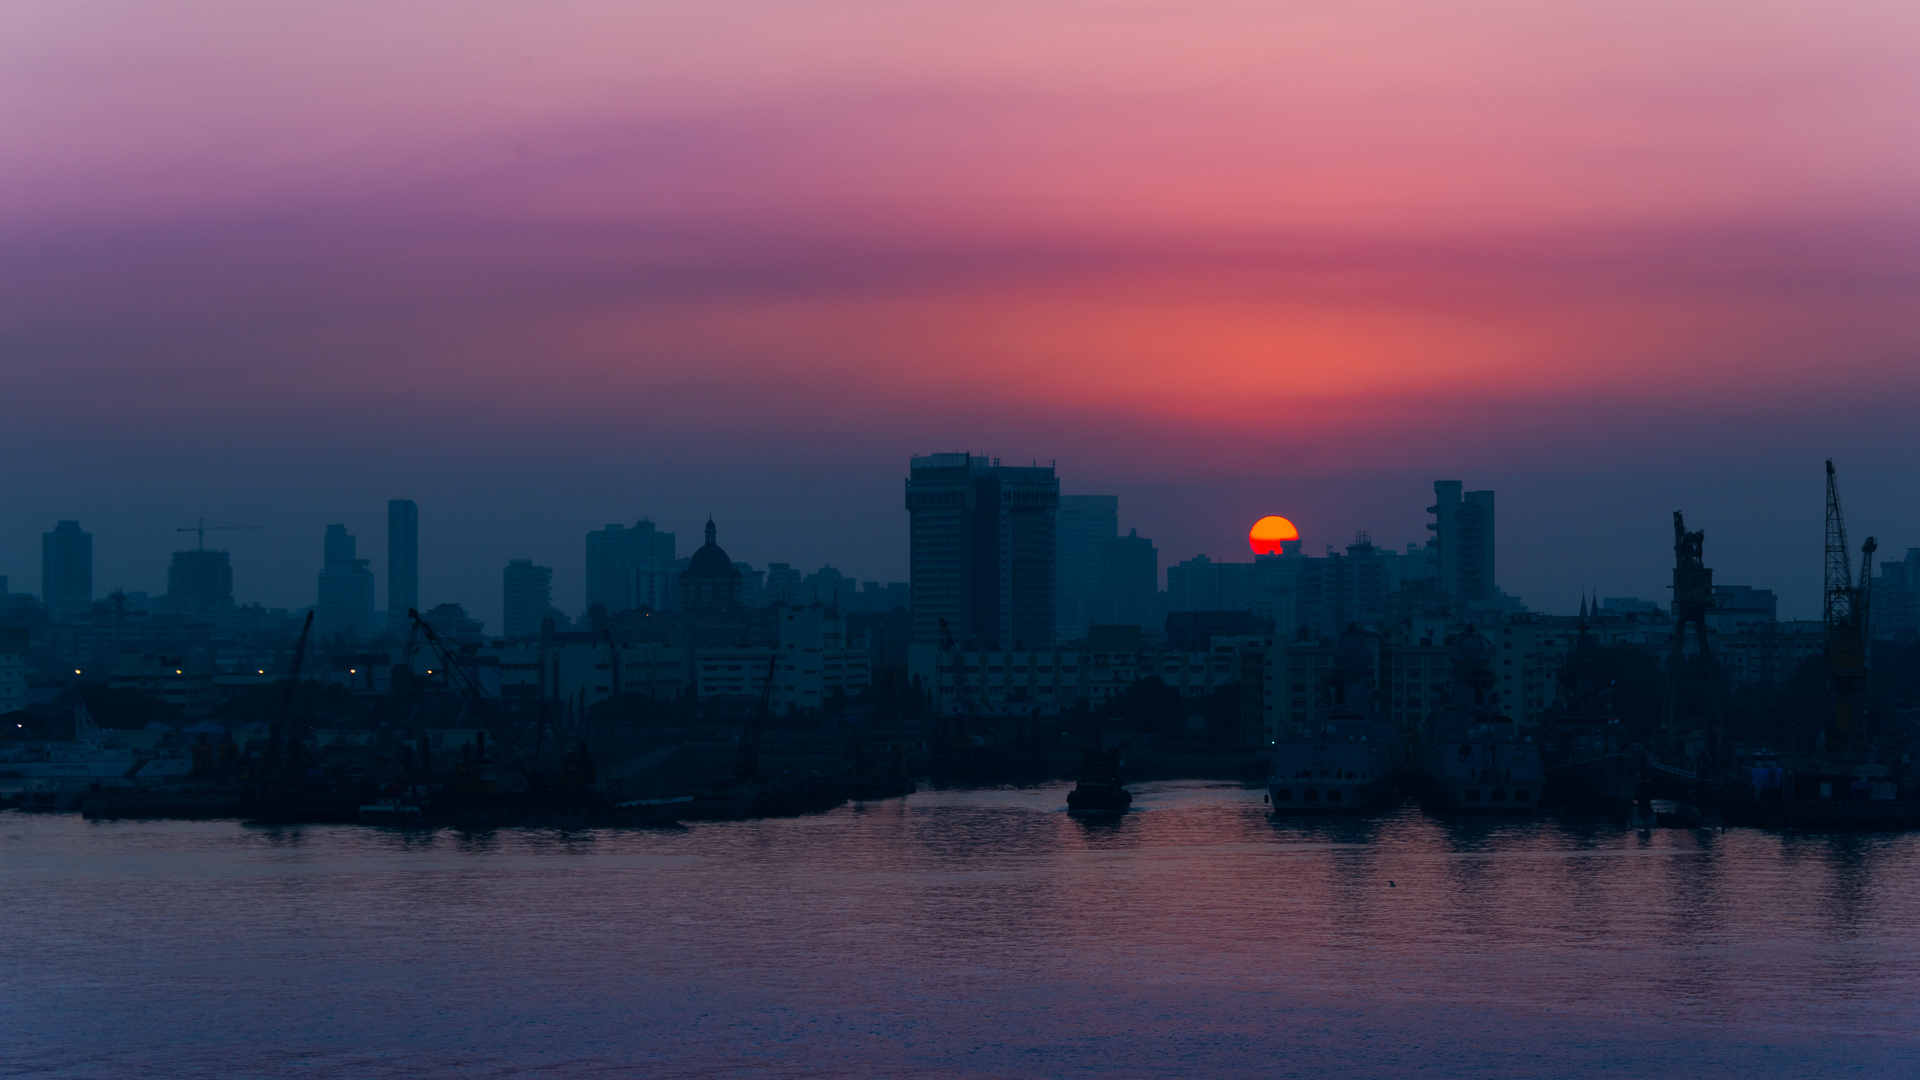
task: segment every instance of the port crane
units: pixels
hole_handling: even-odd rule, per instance
[[[477,678],[468,665],[459,664],[455,647],[448,642],[414,609],[409,609],[408,615],[412,625],[438,658],[450,684],[463,694],[476,717],[493,736],[494,742],[504,750],[516,769],[521,772],[530,789],[536,786],[534,767],[522,752],[512,734],[487,703]]]
[[[1826,460],[1826,501],[1824,614],[1829,685],[1835,700],[1834,722],[1828,734],[1828,750],[1838,753],[1853,751],[1856,738],[1856,700],[1863,696],[1867,674],[1867,648],[1870,635],[1869,610],[1872,560],[1878,544],[1871,536],[1861,546],[1862,563],[1857,584],[1852,574],[1851,555],[1833,460]]]

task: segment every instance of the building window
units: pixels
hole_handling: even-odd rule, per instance
[[[1293,793],[1292,789],[1278,789],[1273,792],[1275,802],[1291,802]]]
[[[1463,793],[1463,801],[1478,801],[1480,797],[1480,791],[1477,789],[1466,789]]]

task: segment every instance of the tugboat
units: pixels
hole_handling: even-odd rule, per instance
[[[1075,816],[1116,816],[1124,813],[1131,807],[1132,795],[1120,781],[1120,751],[1118,747],[1102,752],[1100,748],[1100,738],[1096,729],[1094,745],[1085,752],[1081,776],[1075,788],[1068,794],[1068,813]]]
[[[1305,737],[1277,743],[1272,750],[1272,770],[1268,782],[1268,800],[1274,812],[1356,811],[1394,800],[1400,794],[1396,776],[1406,752],[1395,726],[1373,708],[1371,681],[1374,652],[1369,634],[1351,625],[1335,644],[1332,669],[1327,678],[1333,703],[1313,721],[1313,729]]]
[[[1420,757],[1424,801],[1438,808],[1531,812],[1540,806],[1546,777],[1540,746],[1520,730],[1520,724],[1499,712],[1487,695],[1495,680],[1491,662],[1493,649],[1489,640],[1470,627],[1456,642],[1453,655],[1453,703],[1430,719]]]
[[[1635,799],[1638,747],[1611,704],[1611,682],[1601,671],[1598,645],[1583,621],[1574,647],[1559,673],[1559,698],[1555,707],[1542,718],[1542,750],[1546,771],[1545,803],[1558,806],[1589,806],[1622,809]]]

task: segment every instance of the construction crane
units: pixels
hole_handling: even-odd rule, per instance
[[[306,616],[294,650],[287,684],[274,720],[270,727],[267,747],[262,771],[270,776],[283,768],[290,774],[296,762],[295,741],[289,728],[289,716],[298,685],[299,677],[315,614],[310,610]]]
[[[263,527],[256,525],[224,525],[206,526],[203,519],[199,519],[195,526],[177,528],[176,532],[194,532],[197,536],[197,550],[204,550],[204,538],[206,532],[258,530]]]
[[[743,734],[740,759],[736,771],[738,780],[752,780],[757,778],[759,755],[765,729],[769,721],[771,697],[780,660],[777,647],[770,659],[768,671],[754,719]]]
[[[1828,737],[1828,750],[1840,753],[1852,751],[1855,740],[1855,702],[1864,689],[1867,671],[1868,605],[1872,559],[1878,543],[1870,536],[1861,547],[1862,565],[1857,584],[1852,575],[1851,556],[1833,461],[1829,458],[1826,463],[1825,626],[1829,685],[1835,700],[1834,722]]]
[[[458,663],[457,651],[413,608],[407,612],[412,624],[436,655],[451,685],[456,686],[466,698],[470,709],[492,735],[496,744],[505,750],[516,768],[521,772],[530,788],[535,786],[534,766],[522,752],[516,740],[488,703],[476,677],[468,666]]]

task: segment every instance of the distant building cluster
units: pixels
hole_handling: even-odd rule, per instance
[[[373,564],[344,523],[323,530],[311,607],[285,611],[236,601],[231,554],[208,546],[204,522],[192,547],[172,553],[163,595],[95,591],[94,536],[70,519],[43,533],[40,595],[10,592],[0,576],[0,714],[30,706],[35,694],[86,683],[149,696],[192,718],[286,674],[303,621],[311,614],[310,663],[356,693],[392,693],[396,671],[433,676],[415,638],[410,610],[453,644],[492,694],[545,701],[558,715],[577,716],[616,696],[749,703],[764,694],[779,711],[806,715],[861,696],[888,670],[935,712],[1039,716],[1114,703],[1142,684],[1163,685],[1195,710],[1236,716],[1240,742],[1260,746],[1299,732],[1326,702],[1333,641],[1350,626],[1366,631],[1375,651],[1380,706],[1411,729],[1447,698],[1449,642],[1471,625],[1495,644],[1496,698],[1509,712],[1531,718],[1555,704],[1555,674],[1583,626],[1603,644],[1660,654],[1670,642],[1674,618],[1666,603],[1597,596],[1574,617],[1535,613],[1497,587],[1495,493],[1437,480],[1424,541],[1379,546],[1365,533],[1311,555],[1292,529],[1243,562],[1192,556],[1163,567],[1156,542],[1123,523],[1117,495],[1063,493],[1053,464],[1011,464],[970,453],[933,453],[908,460],[903,495],[909,533],[909,582],[859,581],[835,568],[733,561],[708,520],[700,546],[682,556],[676,534],[643,517],[586,532],[583,605],[571,614],[557,605],[554,571],[530,558],[509,558],[501,569],[501,625],[489,628],[457,601],[422,608],[420,507],[411,499],[388,502],[384,609]],[[1730,686],[1776,686],[1823,645],[1820,623],[1780,621],[1771,591],[1718,585],[1707,623]],[[1920,638],[1920,547],[1880,563],[1872,594],[1875,637]]]

